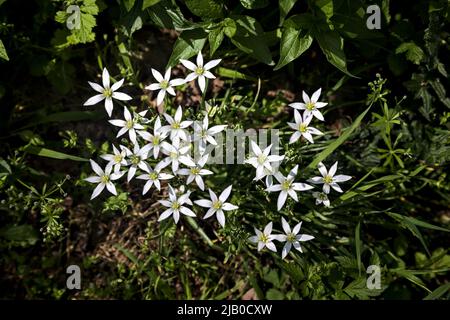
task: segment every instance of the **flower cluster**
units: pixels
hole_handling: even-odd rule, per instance
[[[300,242],[308,241],[314,239],[314,237],[310,235],[304,234],[299,234],[301,228],[302,222],[301,222],[296,225],[292,229],[286,220],[282,217],[282,227],[285,234],[272,234],[272,222],[269,222],[265,227],[263,231],[261,231],[255,228],[255,235],[249,238],[249,240],[257,245],[258,251],[260,251],[265,247],[274,252],[278,251],[277,250],[275,244],[272,242],[275,240],[285,243],[282,252],[282,259],[284,259],[287,255],[293,246],[297,251],[302,252],[302,250]]]
[[[306,183],[295,181],[298,171],[298,165],[295,165],[285,177],[279,170],[285,155],[272,155],[272,145],[270,145],[263,150],[252,140],[250,144],[253,155],[245,161],[256,169],[256,175],[254,180],[258,181],[265,177],[266,191],[271,192],[279,192],[277,203],[277,210],[280,211],[286,203],[288,196],[297,202],[299,201],[297,192],[302,192],[314,189],[314,186]],[[322,132],[315,128],[309,125],[314,117],[321,121],[325,120],[319,109],[325,107],[327,103],[319,102],[321,91],[321,87],[309,97],[304,91],[302,92],[303,102],[295,102],[288,105],[294,109],[294,117],[295,123],[288,123],[288,126],[296,131],[290,136],[289,145],[303,138],[310,143],[314,143],[312,135],[323,135]],[[305,237],[296,238],[301,226],[301,222],[291,231],[288,223],[282,217],[282,226],[286,233],[281,239],[279,235],[271,235],[272,225],[271,221],[262,232],[255,228],[256,235],[250,238],[251,242],[257,243],[259,251],[265,247],[276,252],[276,248],[272,240],[277,240],[287,242],[283,249],[282,256],[284,260],[292,245],[301,252],[299,241],[305,241],[310,240],[314,237],[305,235]],[[313,196],[316,200],[316,205],[322,204],[328,207],[330,204],[327,194],[329,194],[331,188],[339,192],[343,192],[337,183],[348,181],[352,177],[345,175],[335,175],[337,170],[337,161],[328,171],[321,161],[318,168],[322,176],[309,179],[306,181],[315,184],[323,184],[322,192],[313,192]],[[300,114],[299,110],[303,110],[303,114]],[[273,176],[275,179],[278,183],[274,183]]]
[[[96,198],[105,188],[114,195],[118,195],[113,182],[126,175],[128,183],[134,178],[145,181],[142,191],[143,196],[153,187],[161,192],[161,182],[177,178],[185,181],[186,186],[195,184],[202,192],[206,189],[203,177],[214,173],[205,168],[210,154],[205,152],[208,145],[218,145],[213,136],[225,129],[226,125],[220,125],[209,127],[209,121],[207,113],[201,122],[183,119],[183,110],[180,105],[173,116],[163,112],[163,120],[158,115],[153,122],[146,118],[147,111],[136,113],[123,106],[123,119],[112,119],[108,122],[119,129],[116,137],[128,136],[129,143],[125,145],[112,145],[113,153],[100,156],[107,162],[104,170],[94,161],[90,159],[92,168],[96,175],[86,178],[86,181],[97,184],[90,199]],[[238,209],[235,205],[227,202],[232,190],[231,185],[226,188],[217,196],[215,192],[208,188],[209,199],[199,199],[194,201],[190,199],[193,190],[184,191],[184,185],[179,190],[168,184],[168,199],[158,201],[165,209],[161,214],[158,221],[172,217],[175,223],[179,222],[180,214],[196,218],[195,212],[191,209],[194,204],[207,210],[203,218],[207,219],[214,215],[221,226],[225,226],[225,212]],[[215,78],[209,70],[217,65],[221,60],[213,60],[203,65],[203,56],[199,53],[195,64],[186,60],[179,61],[192,72],[184,79],[171,79],[171,68],[167,70],[163,76],[157,71],[152,68],[152,73],[157,82],[145,87],[149,90],[159,90],[156,100],[158,105],[163,102],[166,92],[175,96],[174,87],[196,79],[201,90],[205,91],[206,83],[205,78]],[[125,101],[132,100],[130,96],[116,91],[123,83],[123,79],[110,86],[110,79],[108,71],[104,68],[103,75],[103,88],[97,84],[89,82],[92,88],[101,93],[89,99],[84,105],[92,105],[105,99],[105,107],[110,117],[113,110],[113,99]],[[191,157],[195,145],[198,145],[199,157]]]

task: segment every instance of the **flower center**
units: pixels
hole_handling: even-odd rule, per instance
[[[152,180],[157,180],[158,178],[158,173],[156,172],[152,172],[149,174],[149,178]]]
[[[203,67],[197,67],[195,71],[196,74],[198,75],[202,75],[204,72],[205,71]]]
[[[329,184],[333,182],[333,177],[329,175],[326,175],[323,179],[325,183]]]
[[[302,123],[302,124],[299,125],[298,130],[302,133],[308,132],[307,131],[307,125],[306,125]]]
[[[170,156],[171,159],[177,159],[178,157],[178,153],[176,152],[170,152],[169,156]]]
[[[289,233],[288,235],[287,233],[287,241],[292,243],[296,241],[296,237],[293,233]]]
[[[259,155],[257,160],[259,164],[262,164],[260,165],[264,164],[265,160],[266,161],[267,158],[268,157],[263,154],[262,154],[260,155]]]
[[[200,173],[200,169],[197,167],[193,167],[190,169],[191,173],[191,174],[196,175],[198,175]]]
[[[179,122],[176,122],[172,123],[171,127],[174,129],[179,129],[180,127],[180,123]]]
[[[172,204],[172,209],[177,210],[181,207],[181,206],[178,201],[174,201]]]
[[[285,180],[281,185],[282,189],[286,191],[290,189],[291,185],[291,182],[287,180]]]
[[[111,97],[112,97],[112,95],[113,91],[109,88],[108,89],[104,89],[103,94],[104,96],[108,98]]]
[[[115,155],[113,159],[115,163],[120,163],[122,161],[123,157],[121,154],[116,154],[118,155]]]
[[[311,111],[311,110],[315,109],[315,103],[311,102],[307,102],[306,105],[306,109]]]
[[[133,124],[133,120],[127,120],[126,123],[126,127],[129,129],[133,128],[134,122]]]
[[[328,199],[326,194],[322,193],[321,192],[318,196],[318,200],[319,199],[323,201],[327,200]]]
[[[259,237],[259,241],[265,243],[267,243],[269,240],[269,238],[266,234],[262,233]]]
[[[213,203],[213,208],[217,210],[222,208],[222,203],[221,201],[217,201]]]
[[[152,140],[153,145],[159,145],[160,140],[159,136],[154,136]]]
[[[136,155],[132,155],[131,158],[131,163],[134,165],[138,165],[140,163],[141,159],[140,157]]]
[[[101,178],[101,182],[105,184],[109,182],[110,179],[108,175],[102,175]]]
[[[163,89],[167,89],[169,86],[169,82],[166,80],[164,80],[160,82],[160,88]]]
[[[207,130],[202,129],[201,132],[201,138],[206,138],[207,136]]]

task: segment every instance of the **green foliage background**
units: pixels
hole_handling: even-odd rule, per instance
[[[450,192],[449,162],[450,156],[450,102],[447,92],[449,85],[449,1],[395,1],[197,0],[174,1],[164,0],[38,0],[30,1],[0,0],[0,263],[1,267],[0,288],[1,298],[92,299],[104,298],[137,299],[216,299],[257,297],[263,299],[448,299]],[[123,184],[119,196],[89,202],[91,186],[81,180],[91,172],[87,160],[108,151],[115,134],[104,125],[106,121],[102,107],[87,109],[81,106],[90,93],[85,81],[95,79],[102,68],[107,66],[115,80],[125,76],[133,106],[143,111],[151,102],[143,88],[151,81],[150,66],[161,70],[199,52],[224,60],[216,72],[224,82],[211,95],[210,104],[215,105],[214,123],[227,123],[234,128],[277,128],[284,131],[291,116],[285,103],[321,86],[327,101],[326,122],[320,129],[328,135],[313,145],[284,145],[288,167],[299,164],[302,179],[313,175],[318,161],[339,162],[341,171],[352,176],[354,185],[339,197],[332,198],[332,209],[316,207],[312,198],[305,197],[297,204],[289,203],[281,214],[293,221],[303,220],[305,232],[316,236],[300,254],[283,261],[276,255],[256,252],[246,241],[254,226],[262,227],[269,221],[280,222],[273,197],[247,179],[253,175],[251,168],[230,165],[214,168],[215,175],[207,184],[217,189],[233,182],[233,201],[241,208],[227,219],[228,228],[220,229],[200,220],[188,220],[181,226],[156,222],[155,194],[142,198],[140,186]],[[82,266],[83,290],[75,292],[65,289],[65,269],[70,263]],[[373,263],[382,266],[382,290],[367,290],[365,268]],[[381,8],[381,30],[368,30],[366,8],[373,3]],[[69,30],[66,26],[68,5],[80,6],[80,29]],[[188,116],[195,118],[200,107],[195,101],[189,101]],[[183,97],[193,94],[192,88],[185,87]]]

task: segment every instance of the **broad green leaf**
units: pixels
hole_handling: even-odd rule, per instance
[[[152,6],[155,5],[161,1],[162,0],[143,0],[142,9],[143,10],[147,9],[147,8]]]
[[[269,3],[269,0],[240,0],[241,3],[243,7],[244,7],[247,9],[258,9],[266,7]]]
[[[333,152],[343,143],[347,140],[356,128],[358,128],[361,122],[364,117],[368,112],[370,110],[371,106],[369,106],[363,113],[359,115],[352,125],[347,129],[346,129],[344,133],[334,141],[327,146],[327,148],[317,155],[314,159],[308,166],[308,168],[312,169],[317,167],[320,161],[321,162]]]
[[[184,0],[185,4],[192,13],[197,16],[200,17],[204,20],[208,20],[220,18],[224,15],[223,9],[224,9],[223,1],[217,0]]]
[[[192,30],[186,30],[182,32],[175,43],[171,56],[167,65],[168,67],[172,67],[178,63],[180,59],[188,59],[193,56],[197,54],[203,48],[206,41],[207,35],[202,29],[194,29]]]
[[[280,25],[282,25],[284,20],[297,1],[298,0],[279,0],[280,21]]]
[[[9,61],[9,58],[7,54],[6,50],[2,41],[1,39],[0,41],[0,58],[5,59],[3,60]]]
[[[122,2],[124,5],[128,13],[130,10],[131,12],[131,8],[132,9],[134,5],[136,0],[123,0]]]
[[[438,299],[444,295],[447,294],[447,296],[450,292],[450,282],[445,284],[444,284],[439,287],[432,292],[423,299],[426,300],[433,300]]]
[[[71,155],[45,148],[30,145],[25,148],[25,151],[31,154],[56,159],[64,160],[83,161],[88,161],[88,159],[83,158]]]
[[[235,35],[231,39],[232,43],[241,50],[246,53],[252,56],[261,62],[269,65],[273,63],[271,53],[267,44],[262,27],[254,18],[247,16],[234,16],[233,19],[235,20],[237,28]]]
[[[257,81],[257,79],[256,78],[245,74],[235,70],[229,69],[222,67],[220,67],[216,69],[217,74],[221,76],[222,77],[233,79],[239,79],[253,81]]]
[[[319,44],[328,61],[340,70],[349,76],[354,77],[347,69],[346,58],[343,48],[344,42],[342,38],[337,31],[332,30],[324,31],[322,30],[315,33],[315,37]]]
[[[333,17],[334,11],[333,0],[319,0],[315,1],[315,4],[321,11],[325,16],[328,22],[332,15]]]
[[[210,47],[210,56],[214,56],[213,55],[215,52],[220,46],[224,38],[224,32],[222,28],[216,28],[212,30],[211,30],[208,35],[208,39]]]
[[[280,43],[280,58],[274,70],[278,70],[287,64],[296,59],[304,52],[309,48],[313,40],[313,39],[309,34],[304,34],[304,31],[291,28],[284,28],[283,31]]]
[[[284,294],[280,291],[276,289],[272,288],[268,290],[266,294],[266,298],[269,300],[281,300],[285,299],[285,298]]]
[[[222,23],[223,25],[223,30],[226,36],[230,38],[231,38],[235,35],[237,27],[235,22],[233,19],[229,18],[225,18]]]
[[[171,5],[164,1],[162,1],[146,9],[148,13],[150,18],[158,27],[170,29],[174,29],[180,31],[194,28],[193,26],[194,24],[184,18],[184,16],[179,8],[179,7]]]

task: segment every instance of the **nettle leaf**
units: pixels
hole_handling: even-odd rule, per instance
[[[266,7],[269,3],[269,1],[267,0],[240,0],[241,5],[247,9],[258,9]]]
[[[3,44],[2,40],[0,40],[0,58],[5,59],[3,60],[9,61],[9,57],[8,56],[5,48]]]
[[[235,35],[237,28],[236,24],[234,20],[230,18],[225,18],[222,23],[223,25],[223,30],[226,36],[230,38],[231,38]]]
[[[183,31],[180,35],[175,44],[170,58],[167,66],[172,67],[177,64],[180,59],[188,59],[193,56],[197,54],[203,48],[207,38],[207,34],[203,29],[197,28],[199,29],[187,30]]]
[[[343,48],[344,42],[342,38],[337,31],[331,30],[323,31],[321,30],[315,33],[315,37],[319,44],[328,61],[340,70],[349,76],[354,77],[347,69],[346,58]]]
[[[79,25],[74,27],[72,30],[57,30],[52,41],[57,47],[62,48],[72,45],[91,42],[95,40],[95,34],[92,29],[96,26],[96,20],[94,16],[98,14],[99,10],[95,0],[84,0],[80,6]],[[55,21],[63,24],[67,23],[68,19],[73,19],[73,13],[69,13],[65,11],[58,11],[55,17]],[[63,41],[63,37],[65,37],[65,42]]]
[[[287,64],[296,59],[302,54],[311,46],[313,39],[310,34],[302,30],[298,30],[290,27],[283,29],[282,35],[280,43],[280,58],[274,70],[278,70]]]
[[[194,24],[185,19],[184,16],[178,6],[169,4],[165,2],[161,2],[154,5],[147,9],[150,18],[158,27],[170,29],[174,29],[180,31],[194,28],[193,26]]]
[[[215,19],[223,17],[224,13],[224,6],[223,1],[217,0],[185,0],[185,4],[188,8],[193,14],[206,20]]]
[[[327,20],[327,21],[332,17],[334,13],[334,9],[333,0],[317,0],[315,3],[315,4],[321,11],[325,16]]]
[[[232,43],[241,50],[246,53],[249,54],[260,61],[266,64],[273,64],[272,56],[264,35],[264,31],[261,26],[254,18],[247,16],[234,16],[233,18],[236,23],[237,28],[235,35],[231,39]]]
[[[405,42],[407,43],[403,43],[396,49],[395,54],[405,53],[407,59],[417,65],[422,61],[424,57],[424,53],[422,49],[413,42]]]

